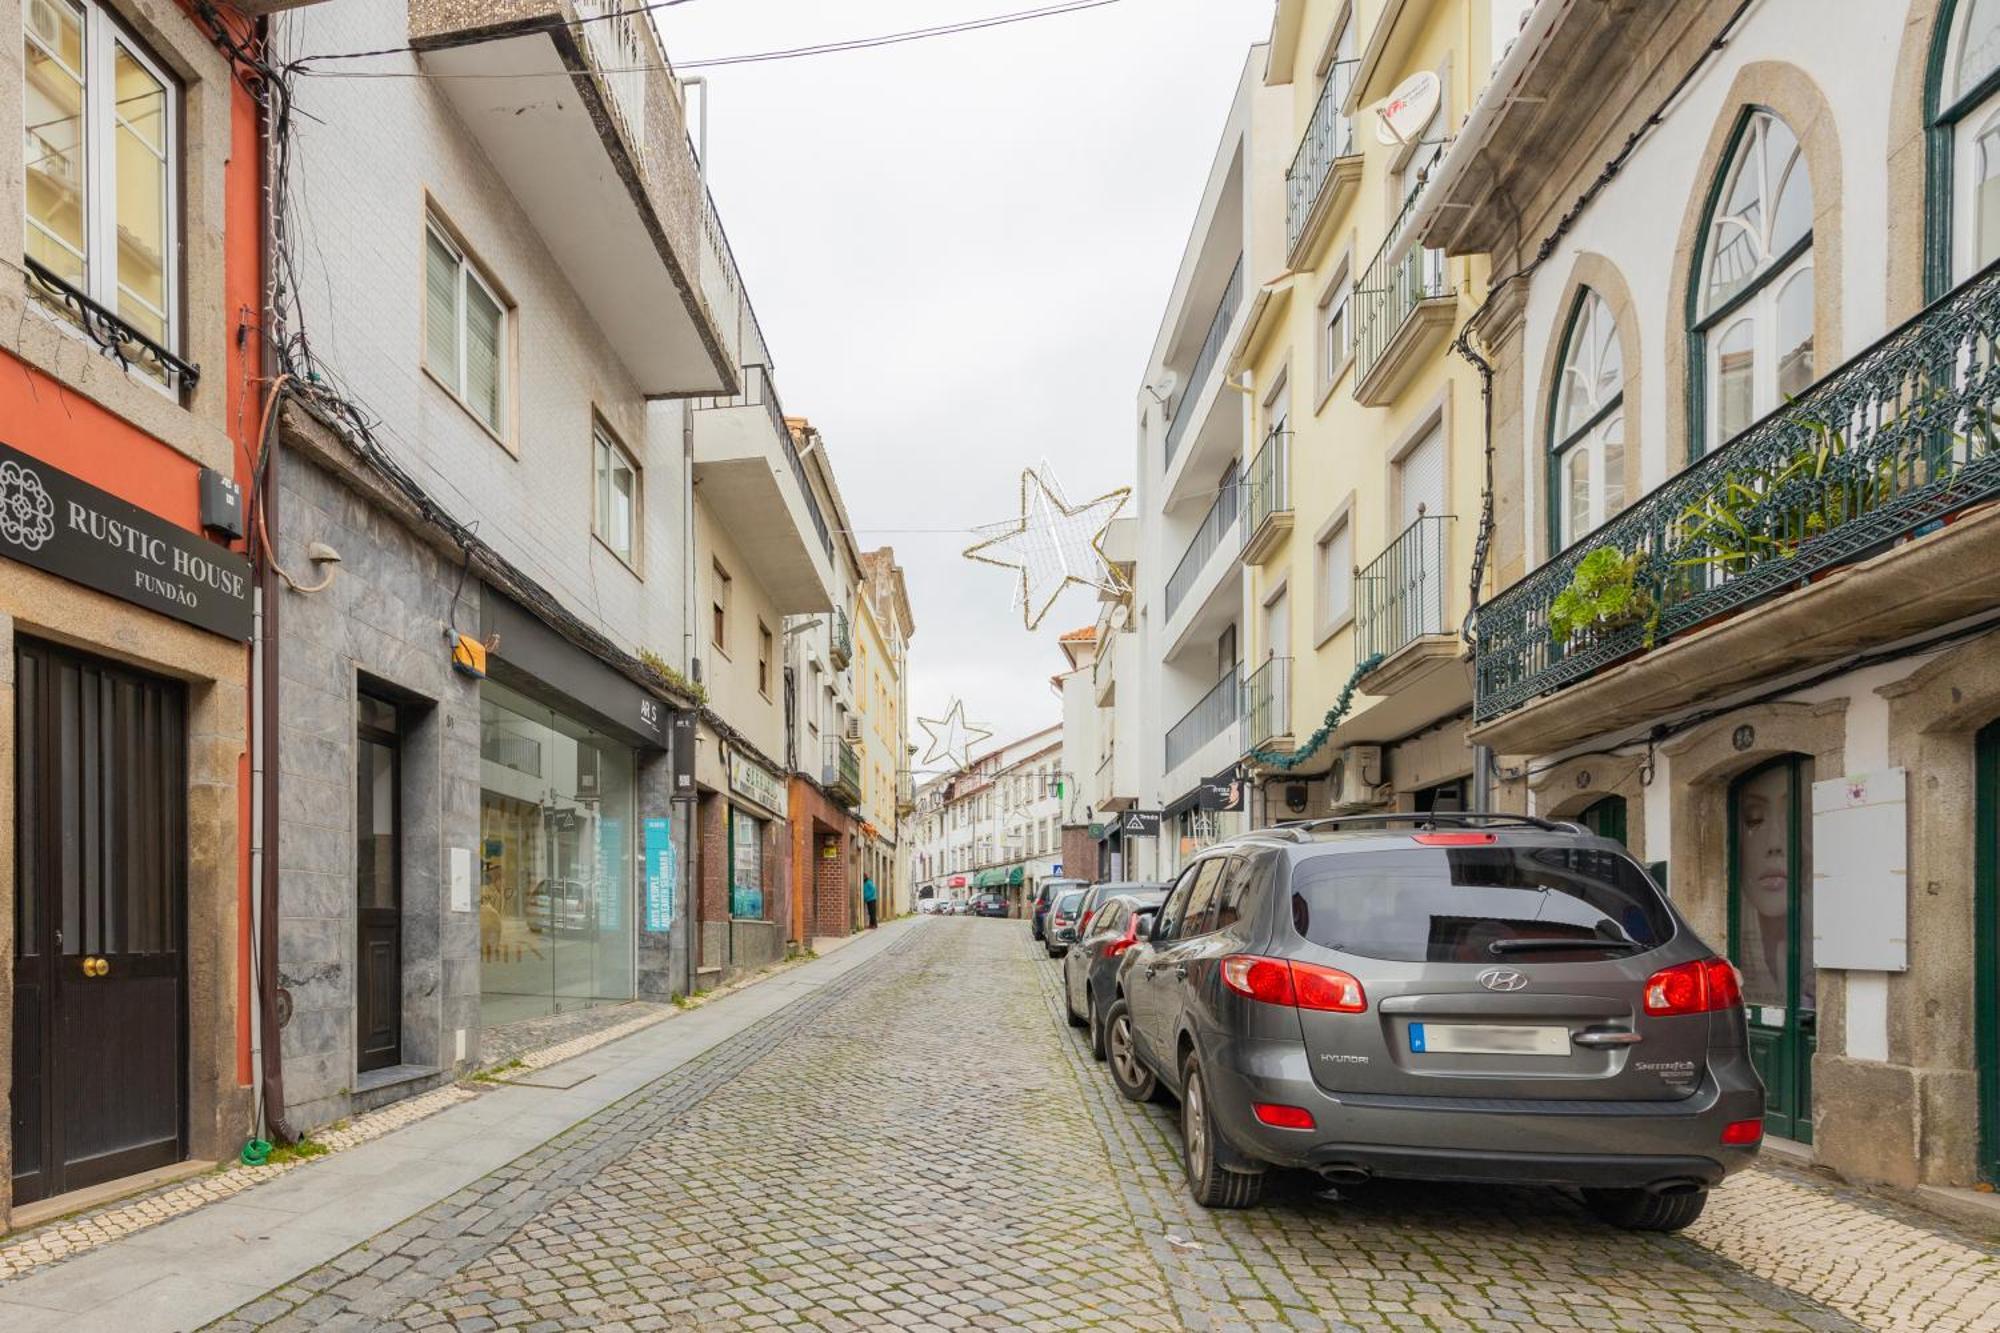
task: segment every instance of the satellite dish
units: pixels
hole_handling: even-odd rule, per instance
[[[1148,391],[1162,404],[1169,402],[1179,386],[1180,378],[1178,372],[1167,368],[1156,383],[1147,386]]]
[[[1376,131],[1379,142],[1390,147],[1406,145],[1414,141],[1437,113],[1441,95],[1441,81],[1434,71],[1422,70],[1408,77],[1382,102],[1376,105],[1377,118]]]

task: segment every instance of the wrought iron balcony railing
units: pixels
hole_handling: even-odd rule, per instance
[[[1397,257],[1398,245],[1421,191],[1413,191],[1355,290],[1355,383],[1357,396],[1370,373],[1422,302],[1453,295],[1443,252],[1410,245]]]
[[[1246,537],[1256,534],[1273,515],[1289,514],[1292,509],[1289,486],[1289,459],[1291,432],[1274,429],[1268,434],[1251,463],[1245,484]]]
[[[1358,660],[1391,656],[1419,638],[1454,633],[1445,616],[1450,534],[1453,517],[1420,515],[1356,576],[1355,609]]]
[[[193,390],[199,379],[201,370],[127,322],[115,311],[101,304],[29,255],[22,260],[37,297],[54,306],[64,307],[96,345],[128,371],[136,366],[173,388]]]
[[[844,739],[833,738],[826,741],[822,774],[822,785],[856,802],[860,799],[861,774],[859,754],[855,746]]]
[[[1248,677],[1244,685],[1245,741],[1246,748],[1262,745],[1275,738],[1291,734],[1291,677],[1292,657],[1271,657]]]
[[[1806,584],[1818,573],[1874,554],[1909,536],[1925,534],[1968,505],[2000,497],[2000,264],[1943,298],[1720,447],[1698,460],[1477,610],[1475,719],[1488,720],[1695,628]],[[1562,600],[1593,556],[1582,582],[1610,580],[1620,613],[1580,625],[1574,598]]]
[[[1336,159],[1354,154],[1352,120],[1340,110],[1348,94],[1358,61],[1344,59],[1331,65],[1315,110],[1286,175],[1288,251],[1296,248],[1305,226],[1326,185]]]
[[[1233,666],[1167,733],[1165,740],[1165,771],[1171,773],[1237,721],[1242,711],[1242,696],[1240,668]]]
[[[1232,482],[1221,487],[1166,585],[1165,592],[1165,611],[1169,620],[1195,583],[1201,571],[1235,525],[1240,507],[1239,484]]]
[[[843,669],[851,662],[852,650],[851,624],[847,613],[842,609],[836,608],[832,613],[829,631],[829,652],[834,669]]]
[[[1243,287],[1243,259],[1239,256],[1224,289],[1196,359],[1184,385],[1179,390],[1165,438],[1165,466],[1170,466],[1208,376],[1221,350],[1224,339],[1240,304]]]

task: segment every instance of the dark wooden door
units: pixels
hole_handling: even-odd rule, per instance
[[[16,651],[16,904],[13,1081],[13,1198],[17,1205],[172,1163],[185,1157],[185,705],[181,686],[62,648],[22,639]]]
[[[1765,1126],[1769,1133],[1804,1143],[1812,1142],[1812,1061],[1816,1048],[1816,980],[1812,952],[1812,884],[1810,794],[1814,768],[1810,757],[1786,754],[1737,778],[1729,792],[1730,956],[1742,975],[1751,1055],[1767,1088]]]
[[[365,693],[360,696],[357,747],[356,855],[357,915],[357,1069],[364,1072],[401,1063],[401,960],[400,731],[398,709],[394,703]]]

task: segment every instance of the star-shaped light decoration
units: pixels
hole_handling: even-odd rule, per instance
[[[953,770],[968,767],[970,747],[978,741],[990,738],[993,733],[965,722],[963,701],[954,697],[943,719],[917,718],[919,723],[929,735],[930,742],[922,763],[928,765],[943,759]]]
[[[1113,519],[1129,499],[1130,487],[1119,488],[1079,505],[1068,504],[1045,462],[1039,470],[1024,470],[1021,478],[1020,519],[979,529],[990,535],[964,552],[965,557],[1021,572],[1015,598],[1027,630],[1036,630],[1061,592],[1072,583],[1116,594],[1127,590],[1124,580],[1104,555],[1101,540]]]

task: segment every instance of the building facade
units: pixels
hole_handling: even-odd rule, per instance
[[[1061,726],[1053,726],[973,758],[963,769],[933,777],[916,791],[915,832],[911,860],[918,896],[961,900],[983,894],[997,894],[1008,902],[1011,915],[1019,916],[1043,879],[1070,874],[1062,860],[1064,789]]]
[[[1934,0],[1843,7],[1837,24],[1805,2],[1674,5],[1604,25],[1590,7],[1544,0],[1476,105],[1425,196],[1416,225],[1427,244],[1489,256],[1496,279],[1468,339],[1493,376],[1491,594],[1476,611],[1475,742],[1492,750],[1501,802],[1613,831],[1650,863],[1694,925],[1742,971],[1753,1047],[1770,1094],[1766,1127],[1845,1175],[1895,1184],[1977,1184],[2000,1176],[2000,966],[1994,944],[2000,819],[2000,686],[1994,632],[1993,330],[2000,305],[1986,141],[2000,84],[1993,3]]]
[[[0,217],[0,241],[13,275],[0,285],[0,745],[6,756],[0,834],[0,968],[11,1000],[0,1020],[0,1099],[11,1129],[0,1174],[0,1230],[71,1210],[64,1196],[184,1160],[227,1158],[256,1127],[252,1031],[259,1018],[251,972],[259,916],[252,865],[250,672],[256,595],[242,501],[257,448],[255,378],[269,372],[244,324],[258,308],[261,172],[255,103],[239,84],[225,48],[251,31],[232,11],[208,26],[190,8],[75,0],[6,10],[0,104],[16,128],[1,136],[0,165],[20,192]],[[107,1076],[133,1095],[105,1097]]]
[[[876,882],[881,920],[904,914],[912,909],[907,855],[904,850],[904,828],[910,802],[904,797],[910,769],[907,711],[907,675],[909,643],[915,629],[902,567],[897,564],[892,547],[862,554],[863,577],[856,602],[855,682],[860,726],[861,803],[859,807],[863,845],[863,874]]]

